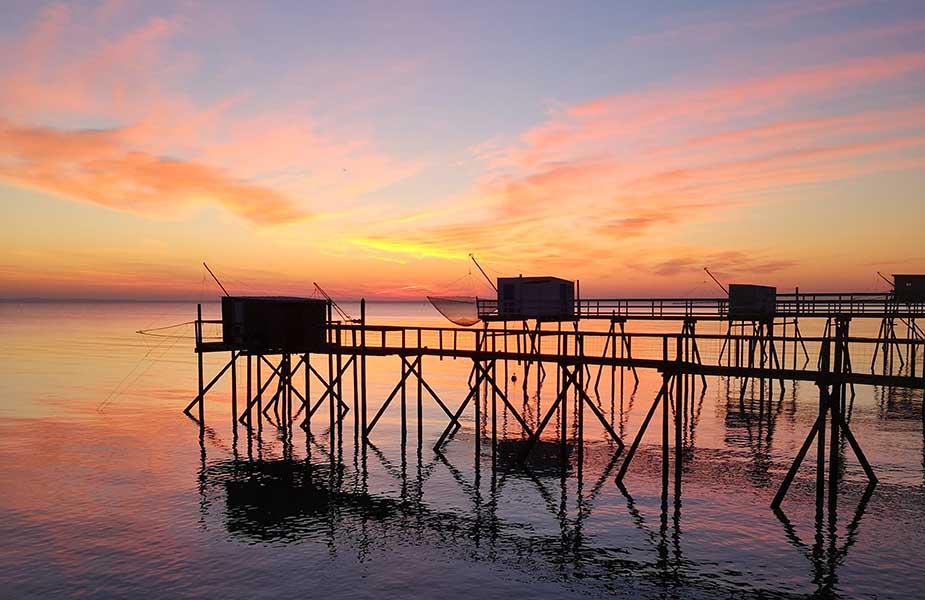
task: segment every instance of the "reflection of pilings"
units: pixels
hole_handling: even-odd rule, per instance
[[[783,390],[775,402],[774,386],[766,386],[762,380],[757,386],[752,380],[749,390],[747,401],[743,401],[737,388],[734,392],[727,379],[725,391],[725,421],[726,432],[725,443],[730,446],[740,446],[748,450],[751,457],[750,468],[746,475],[748,479],[760,486],[767,486],[771,481],[770,471],[773,466],[772,451],[773,437],[778,417],[783,410],[784,402]]]
[[[819,383],[820,393],[818,416],[783,481],[779,490],[772,503],[772,509],[780,506],[800,466],[814,440],[818,435],[816,481],[816,495],[817,509],[821,509],[824,497],[825,479],[825,444],[827,417],[831,418],[831,434],[829,454],[829,505],[830,511],[834,509],[837,496],[837,488],[841,457],[839,451],[839,436],[844,436],[871,482],[876,482],[877,478],[858,443],[854,437],[844,417],[843,410],[843,401],[844,389],[840,383],[833,384],[824,377],[830,372],[837,378],[845,373],[848,366],[847,353],[843,351],[847,344],[849,318],[836,318],[834,340],[823,344],[820,355],[820,365],[823,376]],[[834,344],[834,362],[830,363]]]
[[[561,432],[564,450],[566,444],[567,428],[566,430],[567,399],[569,390],[574,389],[578,397],[578,409],[575,417],[580,421],[583,407],[586,404],[616,444],[621,451],[624,446],[623,442],[594,401],[587,394],[582,383],[584,363],[580,360],[572,364],[560,363],[558,367],[562,376],[562,385],[554,401],[537,427],[536,431],[531,432],[521,456],[521,460],[525,460],[532,447],[537,441],[553,416],[561,406],[560,418],[562,422]]]
[[[775,508],[774,513],[782,525],[788,542],[799,550],[811,564],[814,582],[818,587],[817,594],[821,597],[830,597],[837,584],[837,570],[844,562],[849,550],[856,541],[860,523],[875,487],[876,482],[869,482],[856,506],[852,519],[846,526],[842,546],[838,546],[837,511],[831,510],[826,518],[822,512],[817,510],[815,514],[815,532],[814,541],[811,546],[802,540],[791,522],[780,508]],[[828,520],[825,528],[824,519]]]
[[[321,364],[307,353],[298,355],[294,364],[291,353],[250,354],[239,350],[230,351],[231,360],[206,384],[202,367],[199,371],[198,394],[186,409],[188,415],[197,405],[202,416],[204,396],[229,369],[232,378],[231,409],[238,412],[236,360],[244,353],[248,358],[246,403],[236,420],[246,425],[250,434],[253,410],[257,411],[258,433],[264,416],[280,428],[284,443],[291,449],[291,423],[305,411],[302,425],[311,436],[311,418],[327,400],[329,428],[325,433],[332,452],[342,452],[342,423],[351,407],[345,402],[343,378],[352,379],[355,439],[360,425],[363,439],[368,437],[396,396],[402,400],[402,442],[407,441],[406,386],[417,383],[417,445],[423,444],[423,392],[430,394],[450,420],[435,446],[438,450],[460,427],[460,416],[474,399],[476,418],[474,443],[479,456],[482,442],[490,434],[493,462],[498,445],[498,398],[502,400],[503,422],[509,414],[517,421],[525,438],[523,459],[555,416],[559,419],[556,434],[565,450],[571,435],[583,439],[585,404],[621,450],[623,446],[622,378],[626,368],[637,365],[662,371],[664,390],[656,398],[622,466],[619,478],[624,476],[659,402],[663,402],[663,462],[668,465],[669,412],[675,414],[675,476],[680,477],[684,452],[693,447],[695,378],[729,373],[743,377],[740,400],[748,380],[760,384],[759,435],[769,441],[774,423],[768,406],[768,431],[764,435],[764,381],[777,375],[803,380],[815,378],[820,387],[820,421],[814,427],[808,445],[820,436],[818,452],[820,498],[824,489],[826,453],[830,464],[828,487],[836,490],[842,457],[831,447],[825,452],[825,435],[830,435],[835,448],[840,448],[842,436],[860,456],[860,451],[850,434],[846,382],[899,381],[898,385],[919,386],[905,378],[852,374],[848,344],[874,343],[870,340],[848,337],[847,319],[831,320],[823,343],[826,366],[819,365],[819,373],[782,370],[775,346],[793,339],[775,338],[773,322],[753,322],[751,335],[736,336],[736,341],[743,341],[743,358],[748,360],[747,368],[729,369],[700,361],[697,339],[718,339],[722,336],[697,335],[693,321],[687,321],[679,335],[648,334],[663,341],[663,358],[633,359],[623,323],[615,319],[605,337],[596,332],[556,330],[557,352],[551,356],[551,343],[541,344],[541,336],[553,334],[540,330],[522,332],[526,354],[511,355],[498,348],[497,335],[507,336],[509,331],[469,330],[466,335],[475,334],[474,354],[467,340],[458,354],[456,342],[446,356],[473,360],[469,395],[453,413],[422,377],[424,356],[438,356],[423,335],[427,328],[382,328],[382,345],[366,346],[368,332],[381,329],[365,327],[365,306],[361,306],[361,328],[333,322],[328,329],[327,346],[318,352],[328,364],[326,377],[318,369]],[[513,407],[498,382],[498,360],[514,360],[537,361],[537,373],[544,363],[556,364],[557,390],[552,404],[543,408],[537,391],[534,417]],[[365,362],[368,356],[400,357],[400,381],[369,424],[367,421]],[[602,405],[587,394],[588,365],[611,366],[611,418],[604,417]],[[197,355],[200,368],[203,352],[228,352],[228,345],[201,348],[201,308],[197,325]],[[621,415],[618,434],[615,416],[616,367],[621,369]],[[604,340],[604,353],[586,352],[587,341]],[[304,388],[294,385],[299,368],[304,368]],[[676,343],[676,355],[669,360],[667,348],[672,338]],[[574,421],[568,423],[568,404],[573,402]],[[386,331],[394,331],[392,345],[386,345]],[[830,354],[834,354],[835,368],[829,373]],[[402,348],[393,346],[400,333]],[[580,442],[577,447],[580,460],[584,448]],[[293,395],[301,402],[296,413]],[[275,383],[275,395],[265,393]],[[256,387],[253,375],[253,360],[256,364]],[[620,343],[620,360],[615,350]],[[316,379],[321,387],[311,386]]]
[[[590,554],[584,524],[615,463],[611,459],[590,491],[580,475],[576,493],[570,486],[554,485],[551,479],[529,475],[519,470],[495,474],[498,482],[487,498],[476,483],[440,453],[421,472],[421,480],[408,485],[409,493],[371,494],[365,482],[367,471],[366,459],[352,467],[356,473],[346,473],[348,484],[344,484],[346,464],[294,460],[289,458],[250,462],[238,460],[207,463],[203,444],[199,477],[201,524],[205,527],[210,513],[217,510],[222,524],[235,539],[260,542],[293,541],[316,537],[324,542],[332,555],[342,550],[356,551],[359,558],[366,556],[370,548],[406,539],[416,545],[461,552],[467,559],[506,563],[535,575],[548,572],[550,577],[568,579],[561,567],[571,565],[570,573],[584,573],[610,590],[610,582],[624,581],[626,574],[653,576],[651,562],[630,560],[618,552],[606,552],[604,557]],[[523,523],[506,521],[497,512],[503,485],[510,478],[525,482],[532,481],[561,528],[551,535],[541,534]],[[470,508],[460,511],[432,506],[419,495],[422,481],[443,464],[459,485]],[[397,460],[394,464],[370,445],[386,472],[396,479],[396,488],[405,485]],[[704,575],[701,583],[715,589]],[[576,504],[574,515],[570,509],[572,498]]]

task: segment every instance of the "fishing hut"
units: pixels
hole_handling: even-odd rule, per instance
[[[776,299],[777,291],[775,287],[770,286],[747,284],[730,284],[728,290],[728,312],[730,320],[752,320],[757,321],[771,319],[776,315]]]
[[[529,341],[531,352],[536,355],[541,354],[542,332],[542,323],[547,322],[558,322],[560,329],[562,321],[574,321],[576,317],[575,310],[576,288],[575,282],[552,276],[525,276],[501,277],[497,279],[497,310],[489,320],[501,321],[505,324],[509,321],[521,321],[526,336],[524,340],[525,345]],[[541,361],[536,361],[537,387],[545,377],[545,369]],[[526,390],[531,361],[526,361],[523,383]],[[533,329],[529,325],[529,320],[534,322]]]
[[[763,367],[766,361],[773,361],[780,367],[775,346],[772,341],[773,335],[774,321],[777,314],[777,288],[772,286],[749,284],[730,284],[728,288],[727,316],[728,320],[727,336],[731,336],[734,329],[739,328],[739,335],[735,340],[733,352],[736,365],[747,364],[754,367],[757,350],[759,366]]]
[[[893,274],[894,297],[896,302],[905,303],[925,303],[925,275],[919,274]]]
[[[305,401],[291,378],[313,352],[324,352],[329,345],[331,306],[329,301],[313,298],[278,296],[231,296],[226,294],[221,300],[221,320],[207,320],[202,318],[202,304],[198,305],[194,331],[198,366],[198,394],[184,411],[188,416],[198,404],[200,422],[204,419],[204,396],[230,369],[232,384],[232,413],[237,414],[237,360],[246,356],[248,400],[243,421],[250,427],[251,407],[257,406],[258,417],[263,413],[263,395],[275,375],[278,382],[277,390],[266,407],[274,406],[276,411],[291,412],[293,394]],[[230,352],[230,361],[206,384],[204,378],[203,354]],[[220,325],[221,340],[207,340],[203,333],[204,325]],[[256,365],[257,394],[251,395],[253,372]],[[269,377],[264,383],[261,374],[262,363],[270,369]],[[266,357],[276,355],[280,357],[279,365],[273,365]],[[293,369],[292,355],[302,356]],[[306,363],[306,387],[309,367]]]
[[[226,296],[222,299],[222,331],[223,343],[231,349],[252,353],[294,353],[316,351],[322,348],[326,341],[327,315],[327,302],[318,299],[294,297],[262,297]]]
[[[498,277],[497,284],[497,319],[511,321],[522,320],[540,320],[555,321],[572,320],[575,315],[575,282],[551,276],[533,277]]]
[[[903,369],[907,363],[914,372],[917,361],[916,346],[903,343],[908,340],[925,339],[925,332],[916,320],[918,313],[925,312],[925,274],[893,274],[892,287],[892,296],[882,317],[878,334],[878,342],[875,347],[871,362],[871,370],[876,369],[879,358],[881,373],[892,373],[896,367]]]

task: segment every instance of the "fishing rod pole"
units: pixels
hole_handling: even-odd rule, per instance
[[[225,295],[230,297],[230,295],[223,285],[207,264],[203,261],[203,265],[213,279],[221,289]]]
[[[313,284],[316,289],[325,299],[331,303],[332,307],[342,319],[348,322],[357,322],[357,320],[353,319],[347,312],[340,307],[337,303],[317,282],[313,282]]]
[[[478,262],[473,254],[469,252],[469,257],[479,270],[489,284],[494,290],[497,294],[498,289],[494,282],[490,278]]]
[[[722,291],[728,295],[728,290],[711,272],[708,267],[703,267],[704,270]]]

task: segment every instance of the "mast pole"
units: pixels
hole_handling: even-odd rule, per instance
[[[489,284],[495,290],[496,294],[498,290],[497,287],[477,261],[474,254],[470,253],[469,257],[479,270]]]

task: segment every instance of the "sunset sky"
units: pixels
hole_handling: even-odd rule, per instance
[[[884,289],[875,272],[925,272],[925,2],[871,0],[744,2],[459,3],[133,2],[50,4],[3,1],[0,32],[0,297],[203,299],[216,295],[200,264],[207,260],[232,292],[310,294],[315,280],[339,297],[420,298],[429,293],[489,293],[480,278],[468,275],[470,251],[495,275],[554,275],[581,280],[582,296],[716,295],[702,269],[707,265],[726,282],[764,283],[810,291],[863,291]]]

